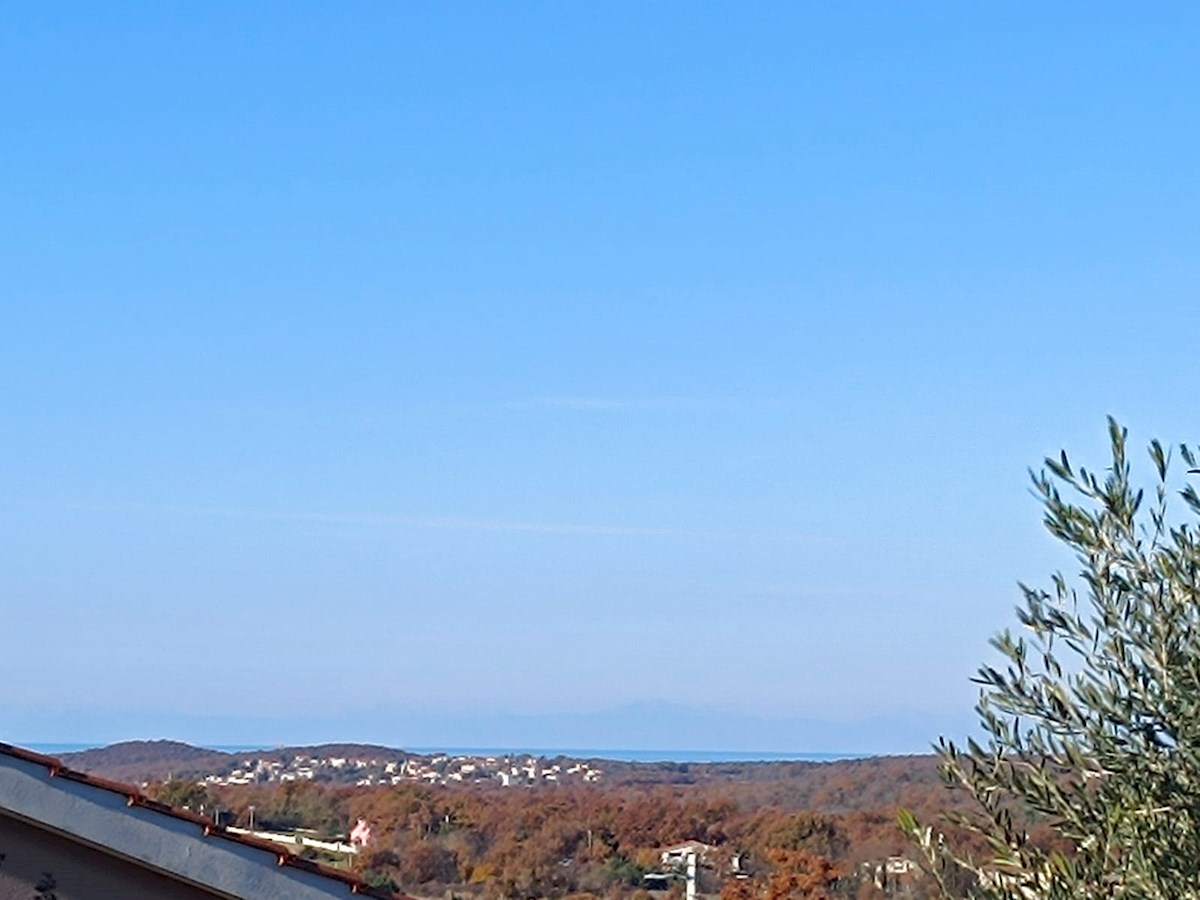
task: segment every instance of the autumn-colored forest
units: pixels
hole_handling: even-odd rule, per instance
[[[701,872],[700,891],[730,900],[773,900],[784,897],[932,897],[930,878],[887,870],[886,861],[917,856],[896,825],[897,808],[906,806],[928,820],[957,802],[940,781],[931,756],[785,765],[699,778],[684,769],[682,783],[642,783],[631,777],[610,784],[513,788],[485,785],[433,787],[410,783],[387,787],[350,787],[310,781],[205,788],[193,782],[166,782],[150,788],[158,798],[177,805],[220,807],[229,821],[246,826],[253,805],[256,827],[272,829],[310,828],[327,836],[344,834],[360,816],[371,824],[374,839],[353,864],[365,879],[422,896],[476,895],[482,898],[595,897],[647,900],[642,876],[662,870],[658,849],[692,839],[712,846]],[[675,880],[667,894],[682,894],[682,882]]]

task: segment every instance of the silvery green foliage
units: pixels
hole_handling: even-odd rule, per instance
[[[976,709],[988,738],[984,746],[970,739],[963,748],[943,739],[939,747],[945,777],[970,793],[975,811],[953,820],[985,838],[989,851],[986,859],[969,859],[947,847],[945,839],[903,813],[902,824],[919,843],[948,897],[955,894],[947,875],[968,873],[966,896],[984,898],[1158,898],[1169,900],[1200,897],[1200,530],[1200,497],[1189,484],[1181,488],[1182,507],[1174,508],[1170,454],[1156,441],[1149,446],[1154,475],[1149,501],[1133,482],[1126,454],[1126,431],[1109,419],[1112,466],[1101,475],[1072,465],[1065,453],[1031,476],[1050,532],[1072,550],[1081,567],[1077,582],[1055,573],[1048,591],[1022,585],[1021,636],[1005,631],[991,641],[1005,662],[980,668],[981,699]],[[1045,822],[1067,850],[1050,852],[1032,845],[1022,823]],[[1182,461],[1194,471],[1194,453],[1181,446]]]

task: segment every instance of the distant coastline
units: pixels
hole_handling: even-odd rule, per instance
[[[677,764],[751,762],[778,762],[791,761],[820,762],[869,758],[878,754],[848,752],[832,753],[757,751],[607,749],[595,748],[513,748],[421,746],[417,747],[397,747],[398,751],[425,756],[444,754],[455,756],[528,756],[548,758],[596,759],[634,763],[673,763]],[[102,743],[46,743],[20,744],[28,749],[48,755],[74,753],[110,746]],[[269,744],[210,745],[204,744],[195,746],[227,753],[237,753],[271,749]]]
[[[450,755],[483,756],[522,755],[547,758],[566,757],[576,759],[598,759],[637,763],[680,763],[767,762],[800,761],[813,762],[865,758],[871,754],[853,753],[826,753],[690,750],[655,750],[576,748],[511,748],[413,747],[411,752],[423,755],[445,753]]]

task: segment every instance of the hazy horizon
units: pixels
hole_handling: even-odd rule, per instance
[[[616,748],[536,747],[459,747],[448,745],[434,745],[426,747],[402,745],[379,745],[367,743],[364,747],[378,746],[412,755],[429,756],[448,754],[458,756],[528,756],[546,758],[596,759],[635,763],[715,763],[738,762],[825,762],[923,754],[807,753],[776,751],[633,750]],[[135,739],[110,743],[26,744],[25,749],[49,755],[64,755],[92,750],[105,750],[130,745],[140,745],[169,739]],[[285,747],[315,747],[360,744],[352,741],[336,742],[308,742],[287,745],[258,743],[237,745],[192,744],[195,748],[233,754],[259,752],[272,752]]]
[[[104,746],[129,740],[176,740],[205,747],[247,747],[294,746],[327,743],[361,743],[403,748],[586,749],[609,751],[837,755],[931,753],[928,730],[939,722],[890,718],[836,721],[766,718],[728,713],[722,714],[677,705],[647,703],[587,714],[457,716],[426,712],[379,713],[376,725],[365,728],[350,716],[276,717],[272,719],[239,719],[232,717],[122,716],[100,719],[81,710],[57,723],[44,717],[17,724],[16,735],[1,738],[23,746],[68,745]],[[957,737],[973,728],[966,715],[947,732]],[[624,745],[617,738],[632,733],[644,738]]]

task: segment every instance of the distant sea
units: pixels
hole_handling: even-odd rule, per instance
[[[800,761],[827,761],[862,758],[868,754],[854,753],[812,753],[790,752],[687,750],[600,749],[592,748],[456,748],[424,747],[412,748],[411,752],[427,755],[441,753],[450,755],[481,756],[524,755],[551,758],[561,756],[579,759],[598,759],[627,762],[712,763],[733,762]]]
[[[551,758],[562,756],[579,759],[597,759],[627,762],[658,763],[704,763],[794,761],[828,761],[863,758],[870,754],[849,752],[841,753],[821,753],[758,751],[666,750],[610,749],[588,748],[534,748],[432,747],[396,748],[403,751],[423,755],[447,754],[453,756],[529,756]],[[24,745],[31,750],[50,755],[70,753],[99,748],[106,745],[89,743],[32,743]],[[271,748],[263,745],[212,745],[206,749],[235,753]]]

